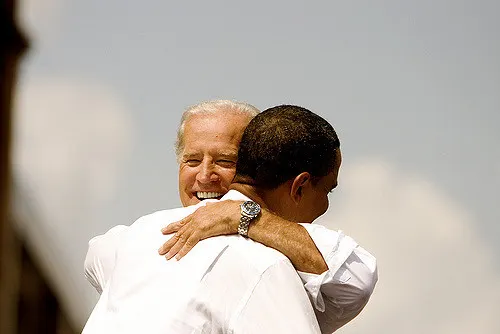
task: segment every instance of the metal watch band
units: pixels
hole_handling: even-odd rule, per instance
[[[239,234],[245,237],[248,237],[248,231],[250,223],[252,219],[252,217],[250,217],[242,215],[240,218],[240,220],[238,228],[238,234]]]
[[[238,229],[238,234],[248,238],[248,232],[250,223],[260,214],[261,208],[259,204],[253,201],[249,200],[250,201],[246,201],[240,205],[240,210],[241,214]]]

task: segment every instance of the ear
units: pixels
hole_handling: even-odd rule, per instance
[[[290,190],[290,196],[295,203],[298,204],[301,200],[304,194],[304,191],[305,187],[309,185],[311,181],[311,175],[307,172],[302,172],[302,173],[296,176],[292,181],[291,187]]]

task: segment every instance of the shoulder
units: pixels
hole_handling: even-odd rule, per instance
[[[253,270],[262,273],[268,270],[268,269],[277,265],[286,264],[292,264],[287,257],[278,251],[249,239],[238,236],[231,245],[231,249],[241,260],[241,265],[250,267]]]
[[[131,227],[135,229],[153,225],[162,224],[164,225],[182,219],[195,211],[200,205],[193,205],[193,206],[162,210],[156,211],[152,213],[142,216],[135,221],[131,226]]]

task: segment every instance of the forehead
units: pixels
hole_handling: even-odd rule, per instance
[[[185,123],[184,134],[184,151],[197,150],[202,150],[214,148],[237,150],[241,137],[246,126],[248,125],[249,119],[247,115],[236,113],[229,112],[225,113],[204,113],[192,115]]]

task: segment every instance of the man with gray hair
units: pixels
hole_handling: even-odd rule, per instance
[[[234,175],[237,158],[238,147],[241,136],[245,128],[252,118],[258,114],[259,110],[248,103],[225,100],[215,100],[197,104],[188,108],[182,115],[175,145],[176,156],[179,164],[179,193],[181,202],[185,206],[196,204],[202,199],[219,198],[226,193]]]
[[[240,234],[279,251],[288,257],[298,272],[311,301],[323,333],[331,332],[354,318],[363,308],[367,302],[377,279],[376,263],[374,258],[350,238],[339,232],[329,230],[319,225],[303,224],[299,221],[288,221],[265,209],[246,229],[241,230],[240,201],[225,200],[218,203],[210,203],[201,207],[193,214],[163,229],[164,234],[177,233],[159,249],[160,254],[165,255],[169,259],[176,255],[178,260],[192,249],[199,240],[222,234]],[[244,129],[258,110],[254,107],[245,103],[222,100],[218,100],[199,104],[186,110],[182,117],[176,143],[176,151],[179,164],[179,190],[181,201],[184,206],[196,204],[205,199],[218,199],[227,193],[235,173],[238,145]],[[89,279],[99,291],[108,281],[110,274],[105,270],[89,270],[89,268],[113,268],[105,264],[106,254],[99,245],[105,240],[109,241],[122,228],[118,227],[103,236],[97,237],[90,242],[86,263],[86,272]]]

